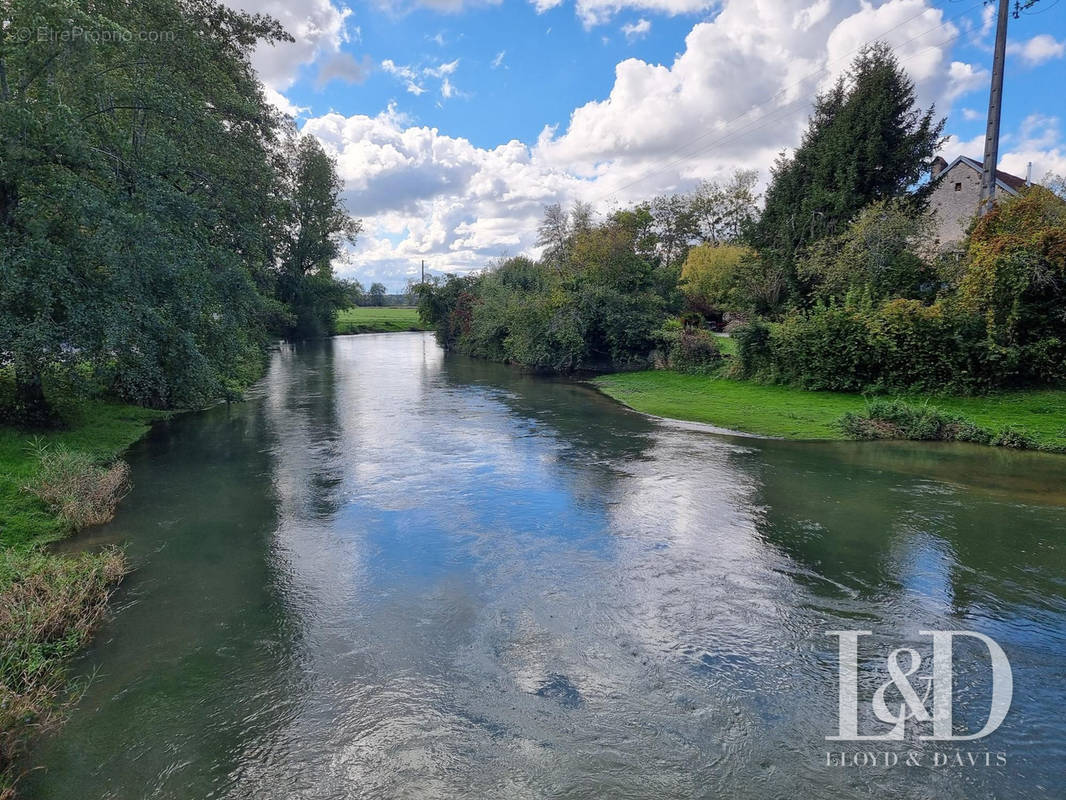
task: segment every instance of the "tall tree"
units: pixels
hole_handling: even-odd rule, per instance
[[[223,394],[250,375],[260,355],[261,298],[256,285],[269,263],[273,178],[268,153],[278,118],[266,103],[248,57],[256,42],[286,39],[279,25],[268,18],[236,12],[208,0],[72,3],[55,0],[13,0],[0,5],[4,33],[0,37],[0,349],[0,362],[14,366],[18,415],[24,422],[41,423],[51,416],[42,386],[48,372],[77,376],[92,367],[122,396],[153,405],[193,403]],[[68,32],[75,28],[102,34],[94,37],[42,36],[40,31]],[[155,38],[121,35],[131,31],[165,33]],[[35,33],[26,42],[11,35],[19,29]]]
[[[362,224],[351,218],[341,200],[342,183],[333,161],[312,135],[296,136],[290,145],[284,234],[280,249],[280,273],[278,279],[278,298],[292,314],[285,332],[291,339],[324,335],[331,331],[334,311],[352,305],[355,299],[354,288],[334,278],[333,263],[342,253],[345,244],[353,244]]]
[[[749,237],[763,259],[769,260],[782,273],[800,300],[805,288],[797,281],[795,267],[797,256],[813,242],[842,231],[860,210],[872,202],[910,193],[916,205],[923,206],[928,188],[916,188],[940,144],[944,121],[935,119],[935,108],[917,109],[914,86],[887,44],[877,43],[864,49],[834,87],[818,98],[806,132],[798,149],[791,157],[781,156],[775,164],[763,214]]]

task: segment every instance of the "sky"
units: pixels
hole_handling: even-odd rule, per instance
[[[591,202],[599,214],[662,194],[690,190],[702,180],[727,180],[736,169],[758,169],[764,184],[777,154],[798,144],[815,96],[842,74],[863,44],[883,39],[891,44],[916,86],[919,102],[947,119],[944,157],[982,157],[994,34],[995,6],[976,0],[369,0],[231,0],[236,7],[277,17],[296,41],[257,50],[253,58],[270,100],[295,118],[302,132],[314,135],[337,160],[346,206],[365,226],[356,245],[336,267],[338,274],[398,291],[419,274],[422,259],[431,275],[479,270],[501,257],[535,253],[536,226],[547,203]],[[999,167],[1024,177],[1031,161],[1034,178],[1066,173],[1062,87],[1066,82],[1066,2],[1043,0],[1010,21]]]

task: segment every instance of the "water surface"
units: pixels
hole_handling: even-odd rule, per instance
[[[248,402],[185,416],[160,426],[128,454],[136,486],[113,523],[80,538],[78,546],[124,542],[136,568],[118,598],[118,609],[79,668],[93,678],[67,725],[34,750],[23,791],[36,798],[905,798],[1063,797],[1066,793],[1066,724],[1062,710],[1066,657],[1066,459],[961,446],[760,441],[707,434],[643,418],[582,385],[524,376],[503,366],[444,356],[428,334],[353,336],[280,350]],[[975,768],[839,768],[824,763],[838,708],[836,629],[870,629],[868,667],[896,646],[930,651],[921,629],[972,629],[994,637],[1012,660],[1016,698],[1001,729],[964,750],[1004,752],[1007,765]],[[976,731],[987,711],[987,657],[959,648],[955,721]],[[958,748],[911,739],[875,748],[950,753]]]

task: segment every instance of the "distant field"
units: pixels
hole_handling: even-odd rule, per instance
[[[420,321],[416,308],[411,307],[352,307],[338,312],[335,321],[335,334],[353,334],[383,332],[418,331],[430,329]]]

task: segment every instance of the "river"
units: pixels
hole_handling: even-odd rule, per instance
[[[124,543],[136,569],[116,598],[115,613],[76,669],[88,683],[67,724],[34,747],[20,788],[27,798],[867,798],[1060,798],[1066,795],[1066,458],[966,446],[901,443],[805,443],[731,438],[644,418],[578,383],[526,376],[504,366],[444,355],[427,333],[352,336],[282,348],[248,400],[164,422],[127,454],[135,486],[113,522],[73,540],[76,547]],[[887,651],[908,646],[929,657],[929,630],[976,630],[999,643],[1013,668],[1013,704],[998,731],[976,742],[921,741],[909,727],[905,742],[830,742],[839,725],[837,630],[862,630],[863,669],[885,672]],[[988,715],[991,672],[987,650],[970,638],[956,645],[956,723],[976,732]],[[840,766],[834,753],[916,753],[915,765]],[[994,754],[990,766],[933,763],[957,752]],[[887,675],[859,691],[865,700]],[[862,726],[881,724],[860,709]]]

